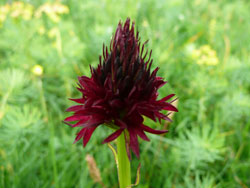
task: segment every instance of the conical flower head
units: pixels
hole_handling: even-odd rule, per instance
[[[138,136],[144,140],[149,141],[145,133],[160,134],[167,132],[167,130],[155,130],[143,124],[143,115],[155,121],[163,119],[171,121],[168,116],[162,113],[162,110],[169,111],[178,111],[168,100],[175,95],[171,94],[157,101],[158,94],[157,90],[166,83],[161,77],[157,77],[158,67],[151,72],[152,58],[151,60],[152,49],[149,53],[144,49],[146,42],[141,45],[138,31],[135,36],[134,23],[130,24],[130,20],[128,18],[123,26],[120,22],[115,34],[111,41],[109,49],[103,45],[103,59],[100,55],[98,68],[90,67],[91,71],[91,77],[82,76],[78,78],[79,82],[78,90],[82,93],[82,97],[78,99],[70,99],[80,104],[69,108],[66,111],[74,111],[73,115],[65,119],[66,122],[75,120],[74,124],[66,123],[73,127],[80,127],[82,128],[76,137],[75,142],[83,138],[83,145],[86,146],[94,130],[99,126],[104,124],[109,125],[114,125],[115,131],[104,140],[103,143],[114,141],[124,130],[126,139],[128,156],[130,157],[130,148],[139,158],[139,151]]]

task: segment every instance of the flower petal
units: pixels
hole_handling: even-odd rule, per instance
[[[171,94],[165,97],[158,101],[160,102],[164,102],[168,100],[174,96],[175,96],[175,94]]]
[[[83,142],[83,143],[84,148],[90,139],[92,135],[92,134],[94,131],[98,126],[93,126],[95,127],[86,128],[86,131],[84,135]]]
[[[85,98],[81,98],[77,99],[69,98],[69,100],[71,100],[77,103],[84,104],[85,100]]]
[[[127,114],[128,116],[133,112],[136,110],[137,106],[137,104],[134,104],[130,109]]]
[[[132,115],[126,116],[125,115],[124,119],[127,125],[132,124],[136,125],[140,125],[143,121],[144,120],[142,116],[139,112],[135,111],[131,114]]]
[[[127,155],[129,159],[130,161],[131,159],[131,155],[130,148],[129,137],[128,132],[125,131],[124,134],[125,138],[125,142]]]
[[[157,77],[155,83],[154,84],[157,89],[158,89],[165,85],[167,82],[163,81],[161,77]],[[158,78],[158,79],[157,80],[157,78]]]
[[[154,134],[162,134],[168,132],[168,130],[156,130],[149,127],[145,125],[141,124],[140,126],[144,131]]]
[[[76,112],[75,111],[75,115],[83,115],[81,116],[95,115],[100,114],[105,115],[106,113],[105,109],[104,107],[100,107],[94,106],[96,107],[91,107],[87,108],[85,105],[85,109],[82,109]]]
[[[113,141],[114,140],[118,137],[120,136],[124,129],[119,129],[113,133],[105,139],[102,143],[102,144]]]
[[[178,111],[178,109],[172,105],[168,103],[163,109],[169,111],[179,112]]]
[[[67,125],[71,126],[72,128],[74,125],[69,123],[65,121],[61,121]]]
[[[141,138],[146,141],[150,141],[150,140],[146,135],[143,130],[139,127],[138,126],[135,130],[137,135]]]
[[[74,115],[73,115],[64,119],[64,121],[78,121],[86,118],[85,117],[85,116],[80,114],[76,114]]]
[[[115,119],[114,123],[116,124],[114,125],[120,126],[118,127],[125,129],[123,128],[127,128],[127,124],[123,121],[119,119]]]
[[[87,128],[84,128],[82,129],[78,132],[74,142],[75,143],[81,139],[84,135],[86,131]]]
[[[109,103],[112,108],[121,108],[123,106],[123,102],[122,101],[118,99],[113,99],[115,100],[111,100]]]
[[[84,119],[81,120],[72,126],[73,127],[77,127],[84,126],[87,121],[88,121],[90,117],[89,116],[85,116]]]
[[[137,157],[138,158],[140,157],[139,148],[138,140],[137,135],[134,129],[133,128],[129,128],[128,131],[129,131],[130,139],[130,147]]]
[[[163,119],[168,121],[171,122],[173,121],[168,117],[168,116],[163,114],[159,112],[155,112],[155,113],[158,118],[160,122],[162,118]]]
[[[77,111],[82,109],[85,107],[82,105],[74,105],[76,106],[72,106],[65,110],[69,112],[70,111]]]
[[[139,111],[138,109],[139,113],[151,119],[156,122],[156,118],[154,112],[144,109],[139,109]]]
[[[130,92],[128,96],[128,99],[130,99],[135,91],[136,91],[136,86],[134,86]]]

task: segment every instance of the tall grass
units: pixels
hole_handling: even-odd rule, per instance
[[[92,0],[80,1],[75,0],[61,1],[0,1],[0,16],[0,187],[64,188],[73,187],[102,187],[90,174],[85,156],[89,154],[93,156],[101,173],[103,183],[108,187],[118,187],[118,180],[115,163],[111,152],[106,145],[100,144],[110,131],[104,127],[98,128],[87,147],[83,149],[81,143],[73,144],[76,131],[61,122],[66,116],[65,109],[72,104],[67,98],[80,96],[75,88],[78,75],[90,75],[89,64],[97,66],[103,43],[108,44],[118,22],[129,17],[136,22],[136,26],[140,32],[142,41],[149,39],[148,48],[153,50],[154,67],[160,66],[159,74],[169,82],[160,92],[162,96],[166,93],[176,93],[179,99],[178,104],[179,113],[174,114],[172,124],[161,124],[146,120],[147,124],[160,128],[166,127],[171,131],[163,136],[149,135],[151,142],[140,142],[141,157],[139,161],[133,156],[132,175],[135,181],[136,167],[141,163],[141,178],[139,187],[144,188],[195,187],[199,188],[218,187],[250,187],[249,171],[250,167],[250,123],[249,119],[250,109],[250,26],[249,17],[250,3],[246,1],[212,1],[190,0],[166,1],[142,0],[136,1]],[[39,64],[43,70],[42,75],[37,74],[33,68]],[[43,10],[53,7],[51,14]]]

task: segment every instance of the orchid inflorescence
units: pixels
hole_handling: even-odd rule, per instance
[[[134,23],[130,24],[130,19],[127,19],[124,25],[120,22],[110,44],[109,51],[107,46],[103,45],[103,56],[99,56],[99,63],[96,69],[90,66],[91,73],[91,77],[82,76],[78,77],[79,83],[77,89],[81,92],[82,97],[75,99],[69,99],[79,104],[66,109],[75,113],[71,116],[66,118],[65,122],[72,127],[82,127],[75,139],[76,142],[83,138],[83,144],[85,147],[96,128],[102,125],[106,125],[113,128],[114,132],[105,139],[102,143],[107,143],[113,141],[124,132],[125,136],[127,153],[129,158],[131,157],[130,152],[130,148],[134,153],[139,159],[139,151],[138,136],[144,140],[149,141],[149,139],[145,133],[159,134],[166,133],[168,130],[155,130],[144,124],[144,116],[156,121],[166,120],[171,121],[168,115],[163,114],[161,110],[178,112],[177,108],[171,104],[174,100],[168,102],[175,94],[171,94],[157,101],[158,93],[158,89],[167,83],[162,78],[157,76],[158,67],[151,72],[151,68],[153,60],[151,59],[152,49],[148,54],[148,50],[144,53],[146,42],[141,44],[138,30],[135,35]],[[70,125],[71,120],[76,122]]]

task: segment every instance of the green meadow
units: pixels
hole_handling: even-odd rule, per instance
[[[90,76],[89,65],[97,66],[104,42],[108,46],[119,21],[124,22],[128,16],[134,21],[142,42],[149,39],[146,47],[153,50],[153,68],[160,67],[158,74],[169,82],[160,89],[159,98],[175,92],[179,100],[175,104],[180,112],[171,115],[173,122],[156,123],[145,118],[146,124],[157,129],[169,129],[166,135],[148,135],[150,142],[139,140],[140,148],[140,160],[132,154],[132,182],[135,182],[137,166],[141,163],[140,183],[137,188],[246,188],[250,186],[250,1],[246,0],[139,0],[116,1],[112,0],[80,0],[49,1],[43,0],[27,1],[0,0],[0,188],[119,188],[116,165],[114,157],[109,147],[100,143],[113,131],[103,125],[97,128],[87,146],[83,148],[81,141],[73,144],[76,133],[81,129],[68,127],[62,121],[72,113],[64,111],[75,103],[67,99],[81,97],[77,89],[77,77],[83,75]]]

